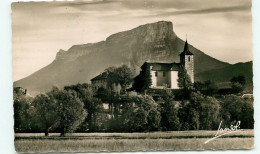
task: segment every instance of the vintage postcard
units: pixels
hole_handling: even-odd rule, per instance
[[[182,0],[76,0],[70,1],[35,2],[12,2],[12,16],[13,84],[15,148],[17,152],[81,152],[158,151],[250,149],[254,148],[254,125],[252,51],[252,29],[251,0],[194,0],[190,1]]]

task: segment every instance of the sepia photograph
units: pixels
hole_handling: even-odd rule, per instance
[[[12,36],[13,94],[14,141],[15,151],[20,153],[59,152],[101,152],[172,151],[253,149],[255,144],[254,139],[253,57],[251,0],[110,0],[75,0],[71,1],[12,2],[11,6]]]

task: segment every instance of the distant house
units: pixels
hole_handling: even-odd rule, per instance
[[[152,83],[151,88],[156,88],[160,89],[165,88],[175,89],[179,89],[178,82],[178,74],[180,67],[180,66],[184,66],[186,70],[188,75],[189,75],[193,84],[194,80],[194,57],[193,53],[189,51],[189,46],[187,41],[186,39],[183,52],[179,55],[180,57],[180,63],[167,63],[149,62],[145,62],[141,67],[142,70],[148,67],[149,68],[151,73],[151,77]]]
[[[27,89],[25,89],[21,87],[14,87],[14,91],[18,93],[18,91],[22,92],[25,96],[27,93]]]
[[[91,82],[94,88],[94,91],[96,91],[100,88],[102,87],[102,88],[106,89],[110,88],[108,87],[108,83],[107,80],[109,76],[109,72],[104,72],[99,75],[91,79]],[[121,86],[118,82],[118,85],[117,83],[113,83],[112,86],[112,91],[119,94],[121,90]]]

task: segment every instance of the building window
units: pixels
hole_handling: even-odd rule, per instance
[[[188,60],[189,63],[191,59],[189,55]]]
[[[158,75],[158,73],[156,71],[155,74],[156,78]]]
[[[163,77],[167,76],[166,75],[166,72],[163,72]]]

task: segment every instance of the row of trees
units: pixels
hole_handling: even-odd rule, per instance
[[[165,93],[161,94],[159,98],[154,98],[146,94],[126,91],[131,79],[131,70],[126,66],[116,68],[114,67],[106,69],[110,75],[108,78],[108,84],[115,82],[121,84],[123,88],[123,92],[121,95],[114,93],[109,89],[100,88],[98,91],[94,92],[91,85],[87,84],[81,84],[66,86],[62,89],[54,88],[45,94],[38,95],[34,98],[26,97],[20,90],[14,90],[14,106],[15,132],[40,132],[44,131],[46,136],[51,132],[60,132],[62,137],[69,132],[95,132],[99,131],[108,132],[140,132],[164,130],[170,131],[173,130],[206,130],[217,129],[221,120],[224,127],[228,127],[237,121],[241,121],[241,128],[252,129],[254,124],[253,115],[253,99],[249,98],[241,98],[240,96],[232,95],[215,97],[201,92],[198,87],[192,85],[189,77],[185,69],[180,70],[178,84],[182,88],[184,97],[181,99],[176,99],[171,90],[165,90]],[[147,82],[141,84],[139,91],[144,90],[149,87]],[[234,83],[244,84],[240,78],[234,79]],[[214,87],[212,83],[205,82],[203,85],[208,87]],[[147,81],[140,78],[135,78],[139,83]],[[149,73],[148,71],[142,74],[148,78]],[[108,104],[109,108],[105,109],[103,104]]]
[[[231,85],[231,88],[225,88],[223,89],[218,87],[216,83],[214,81],[208,80],[204,82],[199,82],[199,81],[194,83],[193,86],[194,90],[202,92],[203,94],[212,96],[218,94],[216,95],[231,94],[240,94],[244,92],[246,82],[245,77],[240,75],[241,76],[237,76],[233,77],[230,81]]]
[[[249,129],[253,128],[254,123],[253,116],[253,99],[247,98],[243,98],[233,95],[218,98],[204,95],[198,92],[191,92],[190,98],[180,101],[176,101],[173,94],[168,90],[165,95],[155,100],[150,96],[130,92],[124,95],[115,95],[109,98],[109,94],[102,90],[102,95],[99,94],[100,90],[97,95],[91,95],[92,92],[89,86],[79,84],[70,87],[66,87],[62,90],[55,88],[46,94],[41,94],[33,99],[21,95],[15,99],[15,128],[16,132],[40,132],[44,131],[46,136],[50,132],[60,132],[62,136],[69,132],[95,132],[99,131],[106,132],[142,132],[164,130],[170,131],[175,130],[208,130],[217,129],[220,121],[223,121],[223,126],[228,127],[237,121],[241,121],[241,128],[245,128]],[[108,110],[104,109],[103,103],[111,103],[113,109],[112,113]]]
[[[84,120],[87,115],[87,111],[84,107],[83,102],[71,92],[65,90],[61,90],[55,87],[51,91],[45,94],[40,94],[34,98],[26,97],[22,92],[18,91],[14,91],[14,108],[15,130],[16,132],[31,131],[40,131],[38,130],[44,131],[46,136],[48,135],[49,131],[55,129],[61,131],[61,136],[65,136],[65,133],[74,131]]]

